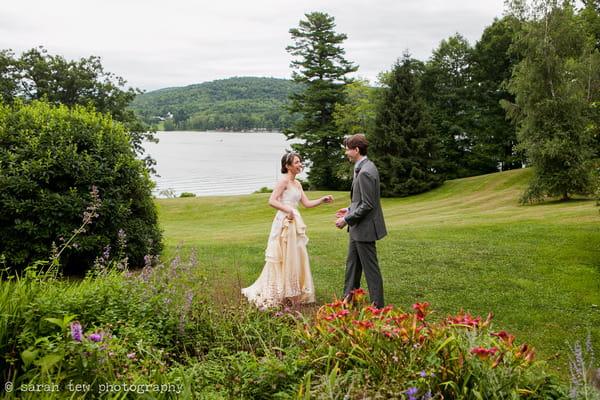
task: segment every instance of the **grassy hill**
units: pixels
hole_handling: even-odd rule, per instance
[[[534,205],[519,205],[518,200],[532,171],[524,169],[450,181],[428,193],[407,198],[383,199],[383,205],[389,236],[377,243],[384,281],[386,302],[409,310],[413,303],[427,301],[443,316],[463,309],[482,316],[494,313],[493,325],[535,346],[541,358],[552,358],[553,367],[565,369],[567,348],[565,341],[586,340],[589,331],[596,346],[600,346],[600,215],[593,199],[582,199],[566,202],[550,202]],[[195,251],[200,264],[205,267],[214,284],[216,300],[225,302],[239,297],[239,289],[252,283],[262,270],[264,252],[274,210],[267,205],[268,193],[241,196],[165,199],[157,200],[169,253]],[[333,224],[335,210],[349,204],[348,192],[334,192],[335,202],[315,208],[300,210],[308,226],[310,260],[315,282],[318,302],[324,303],[341,294],[347,245],[347,232],[336,229]],[[322,192],[307,192],[309,199],[321,196]]]
[[[181,87],[167,88],[138,95],[130,107],[146,122],[164,130],[208,130],[225,129],[237,131],[252,129],[280,130],[289,126],[294,118],[282,107],[288,103],[288,96],[297,89],[297,84],[290,80],[273,78],[237,77]]]

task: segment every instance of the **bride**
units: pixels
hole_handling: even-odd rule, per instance
[[[298,210],[299,202],[306,208],[312,208],[324,203],[329,203],[333,201],[333,197],[328,195],[316,200],[309,200],[305,194],[301,185],[295,178],[302,170],[302,163],[299,155],[292,153],[286,153],[281,160],[281,171],[283,175],[276,185],[269,199],[269,205],[278,210],[273,222],[266,250],[265,265],[258,279],[249,287],[242,289],[242,293],[252,302],[257,305],[274,306],[285,304],[303,304],[315,302],[314,286],[309,264],[306,246],[308,239],[305,233],[306,227]]]

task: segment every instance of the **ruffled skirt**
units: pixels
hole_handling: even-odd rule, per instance
[[[265,265],[258,279],[249,287],[242,289],[242,293],[252,302],[258,306],[270,306],[315,303],[314,285],[310,269],[307,248],[308,238],[305,233],[306,227],[299,213],[295,210],[295,219],[290,221],[286,218],[285,214],[279,211],[274,220],[266,250]]]

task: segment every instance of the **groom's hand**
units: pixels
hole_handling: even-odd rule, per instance
[[[343,217],[339,217],[335,222],[336,227],[340,229],[344,228],[346,225],[346,223]]]
[[[335,213],[336,218],[342,218],[348,214],[348,209],[346,208],[342,208],[344,209],[337,210],[336,215]]]

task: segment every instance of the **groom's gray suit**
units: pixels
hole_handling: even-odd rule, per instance
[[[371,301],[379,308],[384,308],[383,281],[378,262],[375,241],[384,237],[387,233],[380,201],[380,186],[378,170],[373,162],[366,158],[360,162],[352,184],[351,193],[351,204],[344,219],[348,225],[350,239],[346,267],[344,290],[344,299],[348,296],[352,290],[359,288],[362,271],[364,271],[369,291]]]

